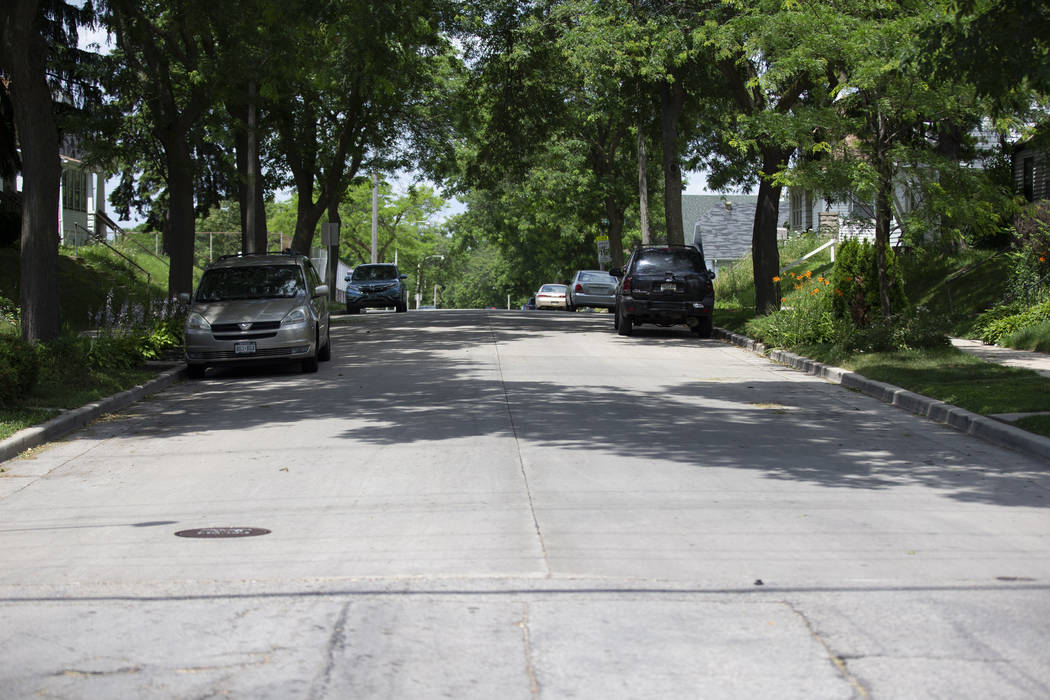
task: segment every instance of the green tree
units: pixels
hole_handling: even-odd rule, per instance
[[[116,69],[108,86],[126,112],[124,127],[129,143],[155,142],[161,149],[148,149],[163,160],[151,162],[152,177],[160,176],[164,184],[164,244],[170,260],[168,287],[170,295],[192,291],[196,201],[194,143],[205,144],[205,140],[193,138],[194,131],[216,101],[220,82],[219,60],[216,28],[233,18],[232,11],[224,5],[196,0],[175,3],[168,0],[108,0],[103,20],[116,38],[117,49],[114,53]],[[129,193],[133,176],[129,168],[125,173],[123,187],[113,194]]]
[[[81,8],[64,2],[49,0],[9,0],[0,6],[0,72],[5,100],[9,100],[20,147],[23,184],[20,262],[20,297],[22,338],[31,342],[52,340],[58,337],[60,328],[57,280],[59,188],[61,169],[59,158],[60,131],[68,105],[77,105],[83,93],[77,87],[84,85],[77,58],[77,27],[91,22],[91,5]]]

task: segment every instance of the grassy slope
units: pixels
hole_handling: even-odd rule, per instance
[[[147,291],[146,276],[102,245],[78,248],[79,257],[73,258],[73,249],[62,249],[58,262],[59,305],[63,327],[74,333],[94,327],[94,320],[105,307],[108,298],[112,293],[112,303],[117,310],[126,302],[143,304],[149,299],[163,299],[167,280],[167,268],[163,263],[139,251],[128,249],[124,252],[150,272],[152,285]],[[59,409],[75,408],[139,384],[153,376],[155,372],[148,370],[132,369],[95,372],[86,377],[81,385],[58,384],[45,375],[41,376],[33,392],[19,406],[7,406],[0,410],[0,440],[22,429],[42,422],[57,415]],[[9,247],[0,249],[0,295],[17,303],[20,274],[18,249]],[[7,321],[0,321],[0,332],[17,333],[18,329]]]

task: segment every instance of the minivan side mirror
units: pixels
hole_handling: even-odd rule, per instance
[[[324,284],[317,286],[314,290],[314,296],[327,296],[330,290],[328,285]]]
[[[712,270],[709,267],[708,272],[709,276],[712,280],[716,278],[716,273]]]
[[[177,297],[178,300],[183,303],[189,303],[190,299],[190,294],[184,292],[178,294]]]
[[[618,278],[623,277],[623,272],[621,268],[614,268],[609,271],[609,274],[613,276]]]
[[[399,275],[399,279],[404,280],[408,278],[408,275],[404,273],[403,273]]]

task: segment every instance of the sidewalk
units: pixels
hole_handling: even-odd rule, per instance
[[[850,388],[892,405],[949,426],[962,432],[1050,461],[1050,438],[1026,431],[1011,425],[1010,422],[1036,413],[989,416],[977,414],[947,403],[888,384],[872,380],[854,372],[824,364],[783,350],[767,349],[765,345],[747,337],[716,327],[713,336],[765,356],[771,360]],[[978,341],[952,339],[953,344],[961,350],[981,357],[987,361],[1030,369],[1050,377],[1050,355],[983,345]]]
[[[1046,377],[1050,377],[1050,354],[1007,348],[985,344],[981,341],[957,338],[951,338],[952,345],[962,351],[979,357],[987,361],[1008,366],[1030,369]]]

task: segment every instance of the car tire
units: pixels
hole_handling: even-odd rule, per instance
[[[575,312],[576,308],[574,305],[567,303],[566,306],[565,310],[568,312]]]
[[[614,330],[619,330],[619,320],[620,322],[618,307],[614,307],[610,309],[611,314],[613,317],[613,322]]]
[[[323,347],[318,351],[318,360],[327,362],[331,360],[331,350],[330,327],[326,333],[326,341]]]
[[[699,338],[709,338],[712,336],[713,328],[713,319],[708,316],[699,318],[699,322],[692,330]]]
[[[630,336],[633,332],[633,320],[629,315],[623,312],[622,307],[618,311],[618,319],[617,330],[620,336]]]
[[[188,364],[186,369],[187,377],[191,379],[202,379],[205,377],[206,367],[205,365]]]
[[[398,303],[396,307],[396,312],[398,313],[402,313],[407,312],[407,302],[403,303]]]
[[[348,314],[360,314],[360,308],[356,306],[348,304],[346,310]]]

